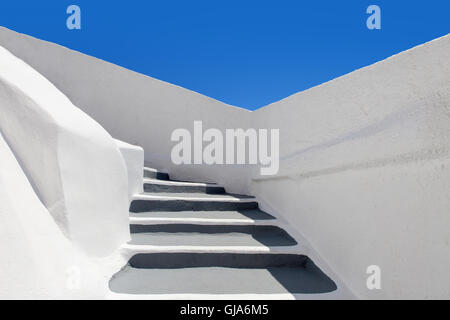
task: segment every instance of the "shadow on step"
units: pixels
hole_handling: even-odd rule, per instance
[[[138,254],[132,257],[127,265],[110,280],[110,289],[115,292],[133,294],[178,294],[182,293],[203,294],[279,294],[283,293],[302,294],[314,294],[331,292],[337,289],[336,284],[326,275],[307,257],[303,255],[287,254],[245,254],[223,253],[153,253],[149,254]]]
[[[211,201],[179,200],[168,200],[148,199],[143,200],[132,200],[130,207],[130,212],[142,212],[165,211],[230,211],[234,210],[257,209],[258,207],[258,203],[253,201],[247,202],[229,202],[224,199],[224,201]]]
[[[215,194],[213,195],[220,194],[225,194],[225,188],[218,186],[201,186],[193,185],[195,186],[183,185],[170,185],[160,184],[152,182],[145,182],[144,185],[144,192],[151,193],[196,193]]]
[[[286,231],[276,226],[254,225],[206,225],[184,224],[162,224],[150,225],[130,224],[130,230],[132,238],[130,244],[147,245],[181,245],[222,246],[251,246],[255,245],[276,246],[292,246],[297,244],[296,240],[289,235]]]
[[[218,219],[226,221],[231,219],[231,222],[233,219],[240,220],[246,220],[250,219],[254,221],[263,220],[274,220],[276,218],[258,209],[250,209],[248,210],[224,211],[164,211],[142,212],[130,212],[130,217],[137,218],[156,218],[171,219],[175,218],[186,219]]]
[[[247,253],[231,253],[227,252],[221,253],[195,253],[177,252],[175,253],[139,253],[131,257],[128,263],[131,267],[141,269],[157,269],[161,268],[168,269],[182,268],[201,267],[218,267],[241,268],[255,268],[278,267],[304,267],[309,259],[306,255],[294,254],[261,253],[257,254]]]
[[[259,209],[250,209],[246,210],[237,210],[237,212],[248,218],[252,219],[253,220],[273,220],[276,218],[275,217]]]

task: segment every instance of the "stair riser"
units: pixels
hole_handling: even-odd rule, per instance
[[[133,212],[141,212],[164,211],[227,211],[251,209],[257,209],[258,205],[257,202],[236,202],[202,201],[180,200],[135,200],[131,202],[130,211]]]
[[[146,178],[162,180],[169,180],[169,176],[167,173],[157,172],[146,170],[144,170],[144,177]]]
[[[274,221],[275,217],[272,216],[267,213],[262,211],[258,209],[253,209],[251,210],[221,211],[199,211],[177,212],[172,211],[166,212],[162,211],[156,212],[150,212],[146,213],[140,212],[130,212],[130,217],[137,218],[148,218],[171,219],[175,218],[180,219],[219,219],[225,222],[229,219],[234,220],[243,220],[247,222],[256,221],[266,221],[270,220]]]
[[[286,231],[276,226],[268,225],[249,225],[217,224],[215,225],[201,224],[178,223],[180,224],[130,224],[130,233],[137,233],[162,232],[171,233],[169,232],[197,233],[210,233],[208,234],[217,233],[243,233],[250,234],[263,233],[290,237]]]
[[[268,247],[291,247],[297,245],[297,242],[284,230],[276,226],[264,225],[212,225],[190,224],[158,224],[154,225],[130,224],[131,239],[130,244],[139,245],[172,246],[227,246],[236,248],[249,246]]]
[[[307,256],[294,254],[250,254],[228,253],[143,253],[134,255],[129,261],[130,265],[135,268],[162,268],[166,269],[175,268],[206,267],[223,267],[246,268],[290,267],[304,267],[309,260]]]
[[[167,192],[178,193],[197,193],[218,194],[224,194],[226,190],[222,187],[198,186],[184,186],[164,185],[148,183],[144,183],[144,192],[162,192],[169,193]]]

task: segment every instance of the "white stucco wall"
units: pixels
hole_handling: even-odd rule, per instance
[[[22,59],[52,82],[60,90],[77,106],[101,124],[113,137],[143,148],[145,153],[145,161],[157,169],[169,172],[173,178],[189,180],[205,180],[221,183],[231,191],[244,193],[248,191],[248,171],[244,166],[174,165],[170,158],[170,151],[175,143],[170,140],[172,132],[178,128],[185,128],[192,131],[194,120],[203,120],[203,128],[216,128],[222,130],[229,128],[249,128],[251,112],[244,109],[233,107],[189,90],[157,80],[66,48],[0,27],[0,44]]]
[[[114,139],[121,153],[126,165],[128,177],[128,191],[129,201],[131,204],[132,196],[143,192],[143,179],[144,157],[144,151],[141,147],[132,145],[116,139]]]
[[[91,255],[104,256],[112,253],[123,243],[129,239],[128,220],[127,174],[124,161],[114,140],[101,126],[76,107],[44,77],[4,48],[0,46],[0,127],[4,137],[8,143],[39,197],[65,235],[75,244]]]
[[[450,298],[450,231],[450,36],[446,36],[309,90],[297,94],[254,112],[258,125],[279,128],[281,161],[279,175],[267,179],[255,174],[251,191],[283,217],[311,242],[313,246],[357,296],[364,298]],[[381,290],[368,290],[366,286],[366,267],[377,264],[381,269]]]
[[[1,161],[0,176],[0,250],[1,254],[0,271],[0,299],[100,299],[106,297],[108,293],[108,282],[112,273],[124,263],[118,256],[111,256],[105,260],[97,261],[87,256],[65,237],[47,209],[36,195],[31,184],[11,150],[0,132],[0,157]]]

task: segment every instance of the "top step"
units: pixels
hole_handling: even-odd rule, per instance
[[[144,178],[148,178],[162,180],[169,180],[169,174],[167,173],[161,172],[155,169],[147,167],[144,167]]]
[[[203,182],[196,182],[180,180],[174,180],[170,179],[170,177],[168,173],[163,172],[159,171],[156,169],[148,167],[144,167],[143,171],[144,179],[146,183],[155,183],[155,180],[166,181],[170,181],[170,183],[165,183],[165,185],[168,185],[173,186],[177,185],[181,186],[182,185],[196,186],[211,187],[218,188],[221,187],[216,184],[217,183]]]
[[[184,193],[199,193],[220,194],[224,194],[226,189],[216,184],[207,183],[185,182],[169,180],[152,179],[148,178],[144,178],[144,192],[161,192]]]

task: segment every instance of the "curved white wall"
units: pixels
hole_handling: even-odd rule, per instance
[[[358,296],[365,298],[450,298],[450,254],[450,114],[450,36],[446,36],[330,82],[287,98],[255,112],[259,126],[280,128],[280,147],[281,161],[279,175],[267,178],[254,175],[252,190],[264,203],[284,217],[306,237],[329,265]],[[368,290],[366,286],[366,267],[377,264],[381,269],[381,290]]]
[[[0,157],[1,161],[0,176],[0,233],[1,237],[0,246],[1,257],[0,270],[0,299],[97,299],[105,297],[108,291],[109,270],[100,264],[95,263],[78,249],[65,237],[47,209],[36,195],[31,185],[14,155],[0,133]],[[114,264],[120,268],[119,263]]]
[[[0,46],[0,129],[34,187],[39,197],[63,231],[71,240],[90,254],[101,256],[109,254],[129,238],[128,221],[127,174],[124,161],[116,144],[109,134],[99,125],[76,107],[44,77],[4,48]]]

